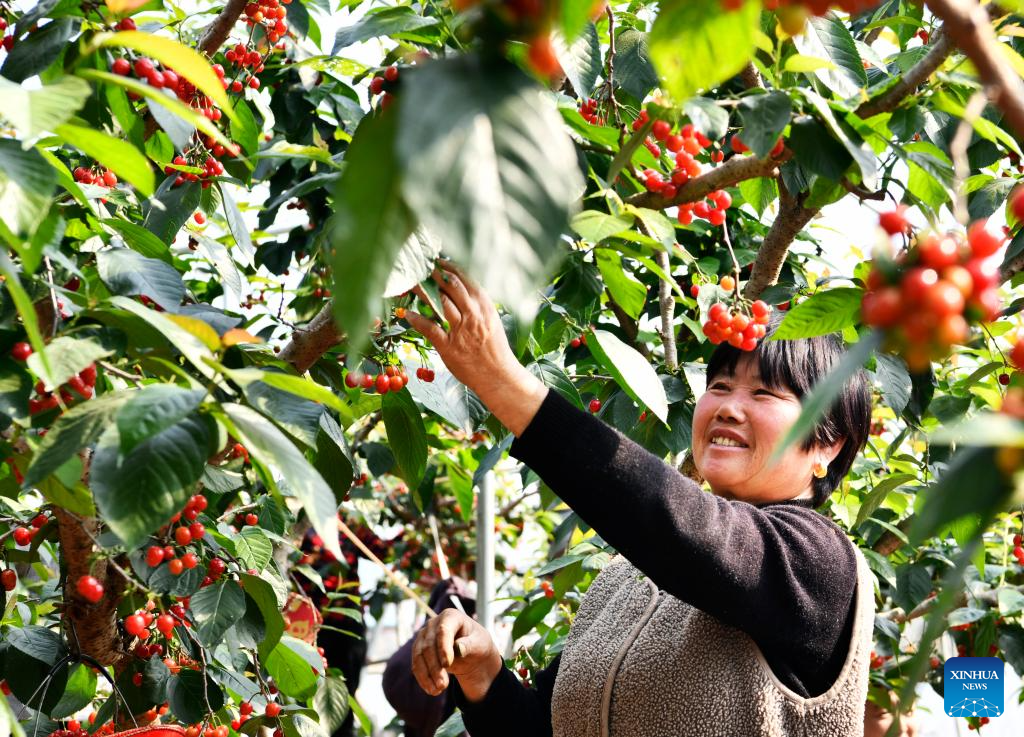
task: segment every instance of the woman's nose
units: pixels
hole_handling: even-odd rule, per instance
[[[735,395],[731,395],[722,399],[716,409],[715,415],[717,420],[722,421],[741,421],[745,416],[745,410],[741,402]]]

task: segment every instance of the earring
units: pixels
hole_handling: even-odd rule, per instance
[[[814,477],[819,479],[823,478],[827,475],[828,471],[828,467],[819,460],[817,460],[812,468],[812,472]]]

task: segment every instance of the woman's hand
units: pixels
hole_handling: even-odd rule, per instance
[[[498,420],[518,437],[525,430],[546,396],[547,387],[519,363],[510,347],[497,311],[487,294],[451,263],[442,261],[432,275],[440,288],[442,307],[449,330],[413,311],[406,311],[406,318],[410,325],[431,341],[445,365],[458,380],[474,391]],[[422,300],[427,301],[422,289],[418,287],[414,290]]]
[[[488,631],[467,615],[454,609],[445,609],[435,618],[430,619],[417,634],[412,650],[412,671],[420,687],[428,694],[434,696],[443,693],[449,684],[449,673],[458,678],[462,690],[469,701],[474,702],[482,700],[495,678],[504,666],[502,659]]]

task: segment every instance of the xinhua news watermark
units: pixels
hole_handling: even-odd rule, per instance
[[[948,717],[982,717],[994,718],[1002,715],[1005,710],[1004,685],[1004,662],[996,657],[956,657],[946,660],[944,666],[944,711]]]

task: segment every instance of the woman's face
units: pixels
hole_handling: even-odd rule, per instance
[[[692,425],[694,462],[716,495],[756,504],[799,498],[812,498],[812,471],[817,460],[827,465],[839,453],[842,441],[827,449],[820,448],[804,451],[796,444],[791,445],[775,465],[768,462],[774,450],[801,413],[800,399],[790,390],[769,387],[761,382],[756,359],[750,354],[740,357],[733,376],[722,373],[708,383],[707,389],[697,402]],[[712,438],[732,438],[729,445],[713,444]]]

